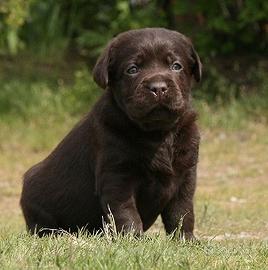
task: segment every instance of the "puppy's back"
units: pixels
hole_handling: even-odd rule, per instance
[[[45,227],[55,229],[61,228],[73,231],[77,230],[77,226],[86,226],[89,219],[94,223],[98,223],[102,221],[96,221],[96,213],[101,211],[96,198],[94,194],[95,190],[94,167],[94,157],[96,150],[96,144],[94,144],[95,131],[92,125],[94,122],[90,113],[82,121],[77,124],[48,157],[28,170],[24,176],[23,186],[21,200],[21,205],[28,229],[32,232]]]

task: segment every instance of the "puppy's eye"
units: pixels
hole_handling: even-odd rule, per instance
[[[126,72],[129,74],[132,74],[130,75],[138,73],[139,70],[137,66],[135,65],[133,65],[129,67]]]
[[[182,65],[176,62],[171,65],[171,70],[176,71],[180,71],[182,69]]]

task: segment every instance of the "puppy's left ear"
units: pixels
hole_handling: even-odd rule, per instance
[[[94,80],[101,88],[106,89],[107,85],[108,87],[109,77],[109,70],[111,63],[111,52],[114,41],[114,38],[106,47],[103,52],[99,57],[93,69],[93,76]]]
[[[202,74],[202,64],[199,57],[197,53],[193,47],[192,45],[192,55],[194,62],[194,64],[192,68],[192,73],[196,81],[199,82],[201,80]]]

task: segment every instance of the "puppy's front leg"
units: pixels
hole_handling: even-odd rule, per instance
[[[167,234],[172,233],[179,229],[181,229],[181,237],[185,237],[185,239],[190,240],[194,240],[195,238],[193,233],[194,227],[194,215],[193,198],[195,190],[196,182],[196,168],[194,167],[187,172],[185,176],[184,181],[178,191],[173,198],[167,205],[164,210],[161,214],[162,218]],[[177,227],[181,224],[181,228]]]
[[[135,187],[133,182],[128,180],[127,178],[118,177],[109,175],[109,178],[102,179],[102,185],[100,194],[101,204],[107,219],[109,214],[112,214],[114,218],[117,231],[119,232],[126,233],[132,231],[137,235],[142,234],[143,230],[142,222],[136,206],[134,191]]]

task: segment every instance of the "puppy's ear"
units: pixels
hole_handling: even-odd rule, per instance
[[[109,78],[109,69],[111,62],[111,52],[113,44],[115,39],[113,39],[106,47],[103,52],[99,57],[93,69],[93,77],[95,81],[100,87],[104,89],[108,86]]]
[[[201,80],[202,74],[202,64],[199,57],[197,53],[193,47],[192,45],[192,55],[194,62],[193,68],[192,69],[192,73],[197,83],[198,82]]]

